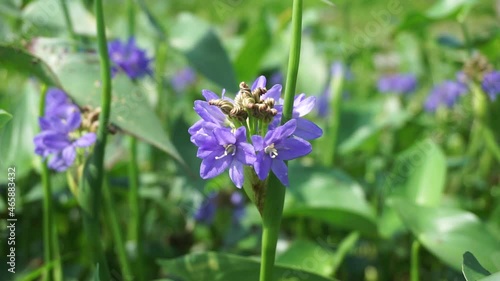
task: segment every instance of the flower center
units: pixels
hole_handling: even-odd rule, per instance
[[[223,155],[217,156],[214,158],[217,160],[221,159],[226,156],[230,154],[232,156],[234,156],[236,152],[236,146],[233,144],[226,144],[228,145],[223,145],[225,149],[225,150]]]
[[[278,156],[278,152],[276,148],[274,147],[274,143],[272,143],[272,144],[266,147],[265,146],[264,152],[270,156],[270,157],[274,159],[275,158]]]

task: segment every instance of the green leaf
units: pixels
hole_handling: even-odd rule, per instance
[[[7,112],[4,110],[0,109],[0,128],[2,128],[11,118],[12,120],[12,115]]]
[[[20,73],[26,76],[34,76],[36,77],[49,86],[58,85],[58,81],[57,78],[48,66],[39,58],[25,51],[15,47],[0,45],[0,67],[11,71]]]
[[[191,281],[231,281],[235,280],[242,281],[252,281],[259,280],[259,276],[260,264],[258,260],[232,255],[209,252],[205,253],[194,254],[170,260],[159,260],[158,263],[164,272],[166,277],[176,280]],[[275,281],[293,280],[298,279],[312,281],[321,281],[334,280],[324,277],[303,271],[280,265],[276,265],[274,271]]]
[[[8,167],[16,167],[16,178],[22,178],[31,170],[33,161],[36,156],[34,152],[34,147],[33,138],[38,130],[37,117],[39,97],[33,83],[27,83],[18,98],[9,105],[9,108],[13,108],[13,118],[0,132],[0,170],[7,171]],[[7,182],[7,173],[0,173],[0,182]]]
[[[491,273],[483,267],[481,265],[474,255],[470,252],[469,253],[468,251],[463,254],[463,258],[462,271],[467,281],[475,281],[479,280],[484,277],[491,275]]]
[[[287,194],[284,211],[284,216],[295,216],[311,218],[326,222],[345,229],[358,230],[362,233],[368,235],[377,235],[377,229],[374,211],[366,200],[363,190],[360,185],[344,173],[338,170],[315,167],[305,167],[292,165],[289,169],[290,185]]]
[[[96,266],[93,277],[93,281],[100,281],[99,270],[99,264],[96,264]]]
[[[442,19],[453,15],[457,13],[462,10],[470,9],[475,3],[476,5],[477,0],[440,0],[431,7],[426,11],[426,15],[430,18],[437,19]]]
[[[318,239],[318,241],[314,242],[307,240],[296,240],[290,245],[288,249],[277,257],[276,262],[277,263],[302,270],[324,276],[328,276],[331,275],[335,258],[335,253],[329,249],[326,242]]]
[[[405,224],[418,239],[425,248],[436,256],[442,261],[457,270],[461,270],[462,262],[462,254],[467,251],[474,252],[484,267],[496,270],[500,270],[500,263],[498,263],[498,256],[500,253],[500,241],[490,233],[485,224],[480,221],[475,215],[469,212],[457,209],[444,208],[420,206],[407,201],[408,200],[396,199],[393,204]]]
[[[266,52],[270,48],[272,38],[268,23],[263,12],[254,25],[246,32],[244,43],[235,61],[236,72],[240,81],[253,81],[260,70],[261,62]]]
[[[24,31],[31,34],[32,36],[37,35],[48,36],[56,34],[65,34],[67,31],[63,11],[59,2],[50,0],[36,0],[28,4],[23,10],[23,27]],[[81,1],[67,1],[68,9],[75,33],[93,36],[96,34],[96,19],[84,6]]]
[[[484,278],[477,280],[480,281],[496,281],[500,280],[500,272],[496,272],[498,273],[495,273],[491,275]]]
[[[227,54],[214,30],[205,22],[189,14],[181,14],[171,29],[170,42],[173,48],[185,55],[189,62],[196,70],[221,87],[231,91],[237,91],[238,85],[233,67]]]
[[[399,155],[391,173],[386,179],[384,189],[393,192],[394,196],[407,199],[410,202],[426,206],[437,206],[440,204],[445,185],[446,173],[446,159],[444,154],[441,150],[431,139],[427,139],[418,143]]]
[[[133,135],[161,149],[182,163],[184,163],[182,158],[173,145],[163,128],[162,124],[149,105],[146,95],[147,89],[145,89],[139,84],[133,83],[125,74],[118,74],[113,78],[112,93],[111,116],[111,121],[129,134]],[[100,81],[100,68],[97,56],[90,54],[78,54],[76,55],[67,55],[53,67],[62,84],[62,88],[74,99],[76,103],[82,106],[88,105],[95,108],[100,107],[100,98],[101,94]]]

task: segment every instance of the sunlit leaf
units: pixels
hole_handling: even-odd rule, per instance
[[[474,214],[463,210],[446,208],[420,206],[402,199],[393,201],[394,206],[401,216],[402,220],[427,250],[432,253],[445,263],[458,270],[461,270],[463,253],[467,251],[473,252],[482,265],[486,268],[496,271],[500,271],[500,263],[498,263],[498,257],[500,254],[500,241],[496,237],[492,235],[484,223],[479,220]]]
[[[258,260],[233,255],[214,253],[204,253],[194,254],[170,260],[159,260],[158,262],[164,273],[164,276],[176,280],[214,281],[227,281],[231,280],[246,281],[254,281],[259,279],[260,264]],[[274,270],[274,276],[273,280],[278,281],[293,280],[297,279],[301,280],[320,281],[334,280],[326,277],[280,265],[277,265]]]
[[[467,281],[475,281],[488,276],[492,274],[489,271],[483,267],[472,253],[467,251],[463,254],[463,258],[462,271]]]
[[[0,109],[0,130],[11,118],[12,120],[12,115],[7,112],[4,110]]]
[[[292,165],[289,172],[290,182],[290,186],[287,191],[287,195],[284,212],[284,216],[291,216],[306,217],[323,221],[346,229],[357,230],[366,235],[377,235],[377,230],[374,211],[366,200],[363,190],[360,185],[344,173],[338,170],[315,167],[305,167]]]

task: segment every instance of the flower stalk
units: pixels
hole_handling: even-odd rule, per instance
[[[266,195],[264,201],[262,221],[263,225],[260,276],[259,281],[270,281],[274,280],[274,269],[276,249],[282,217],[286,188],[274,174],[269,174],[268,185],[266,188]],[[285,124],[288,120],[292,119],[296,82],[300,58],[302,23],[302,12],[303,0],[293,0],[292,25],[292,35],[285,89],[283,112],[283,116],[281,120],[281,124]]]
[[[323,160],[323,164],[327,167],[331,167],[334,162],[336,144],[340,122],[340,109],[342,94],[343,83],[345,74],[344,71],[344,67],[341,67],[339,72],[334,75],[330,84],[330,89],[332,93],[332,99],[330,103],[331,113],[330,121],[328,119],[328,125],[326,128],[325,137],[323,140],[323,149],[324,153],[322,154]]]
[[[101,190],[104,173],[104,165],[103,165],[107,135],[107,130],[110,118],[111,95],[112,91],[111,78],[111,71],[108,53],[103,11],[102,0],[95,0],[95,13],[97,21],[97,28],[98,50],[100,59],[101,79],[102,90],[101,101],[101,112],[99,116],[99,124],[97,134],[97,139],[92,156],[86,164],[83,177],[80,183],[81,195],[81,205],[83,213],[83,221],[92,258],[92,266],[98,265],[99,275],[101,280],[111,280],[107,262],[104,255],[100,238],[100,230],[99,219],[101,199]]]
[[[43,233],[44,255],[44,262],[48,263],[52,261],[57,254],[53,252],[55,248],[53,243],[58,243],[57,238],[52,238],[55,234],[54,229],[54,225],[52,222],[53,218],[52,195],[51,183],[49,171],[47,164],[47,160],[42,160],[42,169],[41,173],[44,199],[43,202]],[[50,267],[46,267],[44,275],[45,276],[44,280],[61,280],[62,276],[60,276],[61,270],[60,261],[57,260],[51,275]],[[47,89],[46,85],[43,85],[41,91],[41,96],[39,106],[39,116],[44,116],[45,104]]]

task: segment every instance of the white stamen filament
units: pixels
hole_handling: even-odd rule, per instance
[[[236,151],[236,146],[233,144],[227,144],[229,145],[224,145],[225,150],[223,155],[217,156],[214,158],[217,160],[221,159],[226,156],[230,154],[233,156],[235,155]]]
[[[265,147],[264,151],[267,155],[268,153],[270,157],[274,159],[275,158],[278,156],[278,152],[276,148],[274,147],[274,143],[270,145],[266,147]]]

